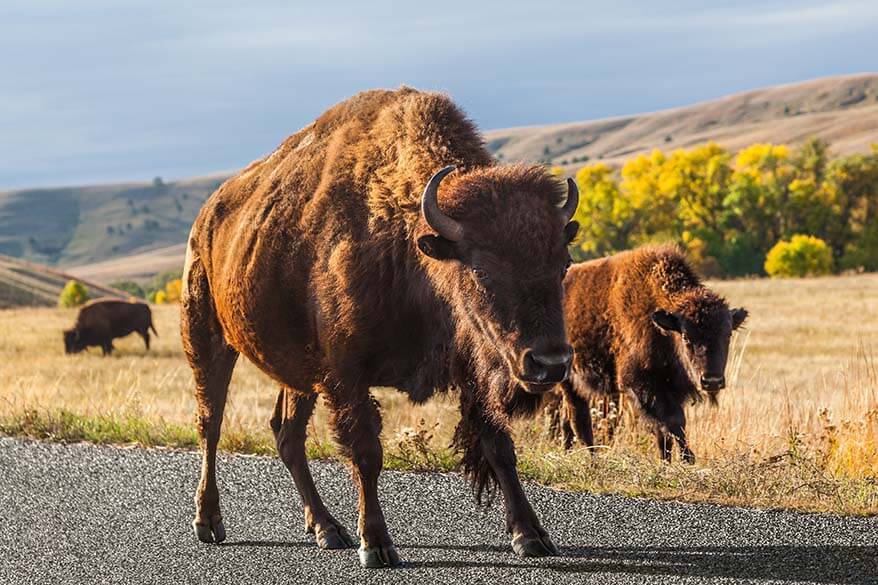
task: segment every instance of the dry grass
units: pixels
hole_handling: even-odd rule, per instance
[[[737,336],[729,371],[730,387],[722,393],[719,408],[701,405],[691,408],[689,433],[700,462],[694,466],[659,463],[646,428],[626,411],[609,448],[563,452],[543,434],[542,419],[518,423],[516,434],[522,474],[542,482],[574,489],[668,498],[860,514],[878,514],[878,376],[873,349],[878,341],[878,274],[788,281],[749,280],[715,283],[733,304],[746,306],[752,313],[746,330]],[[74,311],[59,309],[0,310],[0,432],[52,439],[194,447],[192,377],[181,351],[175,307],[155,307],[155,318],[161,336],[148,354],[136,338],[119,340],[115,357],[103,359],[97,350],[85,355],[64,357],[60,331],[74,320]],[[420,407],[409,404],[403,395],[389,389],[375,390],[383,409],[387,467],[407,469],[451,469],[457,461],[448,446],[457,418],[454,396],[443,396]],[[275,385],[243,359],[233,377],[222,446],[229,450],[271,454],[273,447],[267,422],[275,399]],[[319,407],[310,430],[309,450],[312,456],[334,456],[324,410]]]

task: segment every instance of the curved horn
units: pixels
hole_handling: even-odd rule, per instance
[[[439,185],[444,177],[456,169],[455,165],[449,165],[435,173],[429,181],[423,192],[421,206],[422,212],[429,226],[445,239],[452,241],[460,241],[464,234],[463,226],[458,222],[445,214],[439,209],[437,196]]]
[[[559,206],[566,221],[570,221],[574,215],[577,209],[579,201],[579,197],[578,188],[575,181],[571,178],[567,178],[568,191],[566,200],[563,206]]]

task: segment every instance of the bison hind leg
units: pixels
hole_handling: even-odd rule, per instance
[[[342,549],[354,546],[354,541],[343,525],[332,516],[324,504],[313,481],[308,464],[305,449],[307,426],[313,412],[317,397],[315,392],[300,392],[291,388],[282,387],[278,395],[273,415],[270,423],[276,440],[277,449],[281,459],[290,472],[303,503],[306,532],[314,534],[319,547],[325,549]]]
[[[203,453],[201,475],[195,498],[196,511],[193,526],[196,536],[203,542],[222,542],[226,535],[219,504],[219,495],[216,480],[216,457],[228,387],[238,353],[226,343],[221,326],[217,318],[203,267],[196,261],[189,267],[182,297],[181,330],[183,346],[195,378],[195,394],[197,406],[197,426]]]
[[[142,338],[144,342],[147,352],[150,348],[150,337],[148,329],[138,330],[137,332]]]

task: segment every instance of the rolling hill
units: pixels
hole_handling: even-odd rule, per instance
[[[137,183],[46,189],[35,189],[0,192],[0,253],[41,263],[65,266],[88,264],[186,241],[191,224],[204,201],[225,179],[223,175],[166,183],[158,179],[150,183]]]
[[[67,273],[55,270],[45,266],[2,255],[0,255],[0,309],[17,306],[53,306],[57,304],[60,293],[66,283],[75,277]],[[92,281],[77,277],[88,289],[92,297],[107,296],[127,298],[127,293]]]
[[[486,132],[487,145],[501,161],[540,161],[563,167],[569,173],[588,163],[600,160],[614,165],[655,148],[669,149],[693,146],[713,139],[733,152],[754,142],[799,144],[812,135],[826,139],[835,155],[866,151],[872,142],[878,142],[878,73],[823,78],[794,84],[768,87],[679,108],[650,113],[583,122],[506,129]],[[145,281],[160,270],[181,266],[188,230],[201,205],[228,174],[173,182],[137,183],[0,192],[0,254],[66,267],[70,273],[105,283],[124,278]]]
[[[870,143],[878,142],[878,73],[823,78],[799,83],[762,88],[684,107],[649,113],[591,121],[490,131],[485,134],[489,147],[499,159],[506,161],[541,161],[561,166],[570,173],[589,162],[602,161],[612,164],[620,164],[632,157],[656,148],[669,149],[689,147],[712,140],[733,151],[756,142],[799,144],[811,136],[818,136],[830,142],[832,154],[840,155],[868,150]]]

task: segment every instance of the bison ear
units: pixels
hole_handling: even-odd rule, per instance
[[[732,324],[732,329],[735,330],[739,328],[743,324],[747,318],[749,314],[745,308],[741,307],[742,308],[733,308],[730,312]]]
[[[417,239],[417,247],[425,255],[438,260],[448,260],[457,258],[457,252],[455,243],[440,236],[430,234],[421,237]]]
[[[565,226],[564,231],[565,243],[569,245],[576,237],[580,227],[578,221],[571,221]]]
[[[681,332],[681,326],[680,317],[673,313],[660,309],[652,313],[652,320],[655,325],[664,331],[675,332]]]

